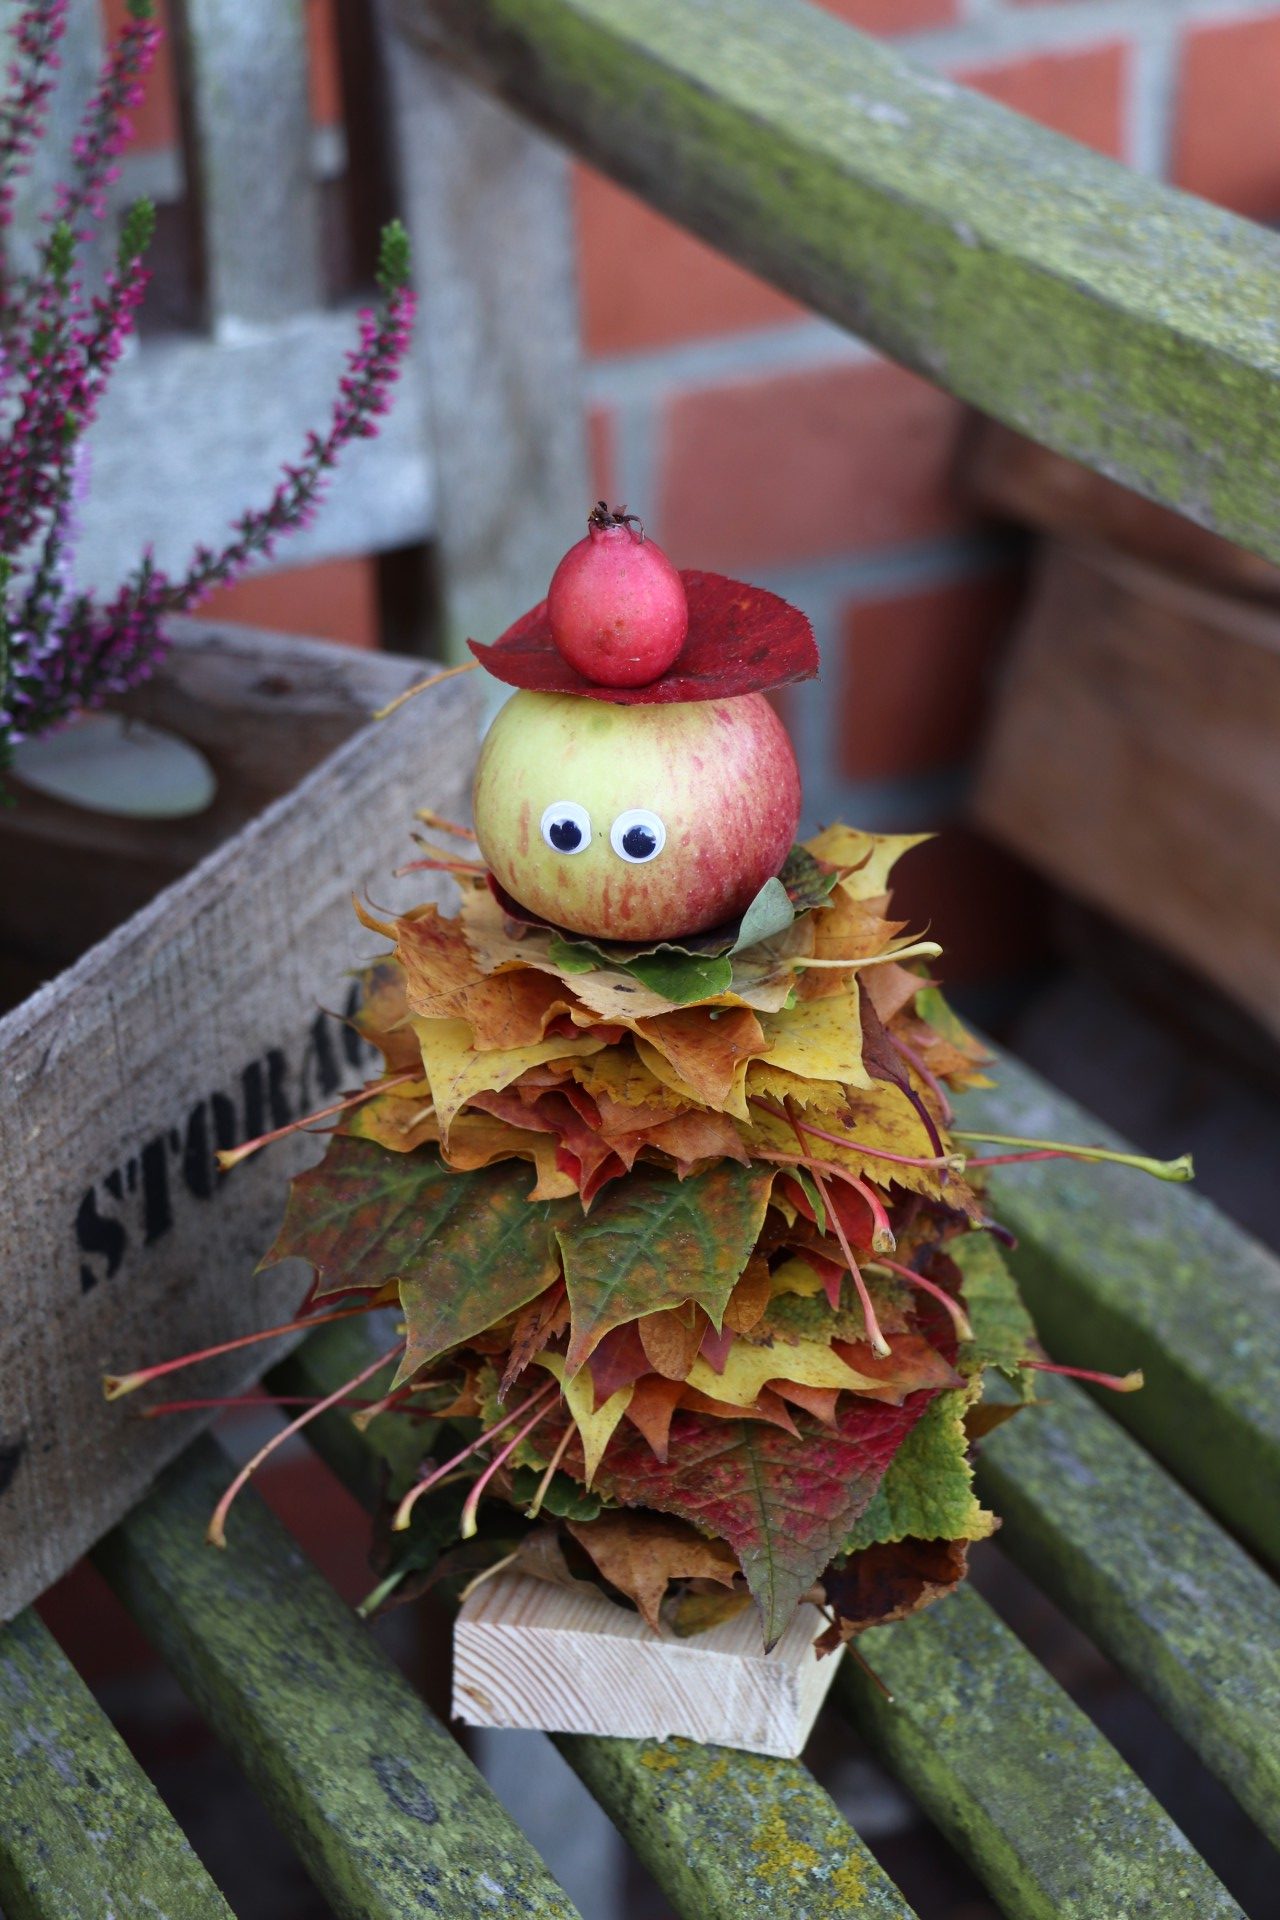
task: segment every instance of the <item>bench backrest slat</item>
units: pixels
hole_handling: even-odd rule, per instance
[[[319,193],[312,160],[312,129],[303,0],[272,0],[272,5],[244,7],[239,0],[179,0],[173,15],[190,201],[194,208],[205,325],[214,336],[231,338],[246,325],[277,322],[318,308],[322,293]]]
[[[801,0],[706,0],[692,8],[661,0],[398,0],[403,24],[648,201],[773,283],[984,411],[1261,553],[1280,558],[1280,303],[1280,237],[1110,162],[907,60]]]

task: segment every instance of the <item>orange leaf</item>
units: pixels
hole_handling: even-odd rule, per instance
[[[665,1464],[667,1460],[669,1431],[673,1414],[680,1399],[683,1388],[681,1380],[664,1378],[657,1374],[650,1374],[638,1379],[625,1416],[636,1426],[659,1461]]]
[[[722,1009],[690,1007],[636,1023],[636,1033],[667,1061],[680,1081],[690,1089],[695,1099],[711,1107],[724,1108],[733,1094],[740,1061],[766,1052],[767,1044],[759,1019],[751,1009],[742,1007]]]
[[[708,1323],[703,1311],[690,1303],[685,1305],[647,1314],[637,1322],[638,1331],[649,1361],[655,1372],[670,1380],[683,1382],[698,1354]]]
[[[605,1511],[589,1522],[566,1521],[567,1530],[589,1555],[603,1578],[633,1601],[645,1621],[656,1632],[660,1630],[660,1609],[668,1584],[675,1579],[696,1578],[711,1579],[730,1587],[741,1569],[731,1549],[724,1541],[707,1538],[686,1522],[655,1514]]]

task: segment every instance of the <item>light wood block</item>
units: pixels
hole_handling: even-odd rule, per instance
[[[765,1653],[759,1619],[754,1607],[689,1640],[659,1637],[635,1614],[596,1594],[509,1572],[484,1583],[465,1603],[455,1624],[453,1715],[471,1725],[658,1739],[673,1736],[787,1758],[800,1754],[841,1661],[833,1656],[819,1661],[812,1643],[825,1622],[815,1607],[803,1606],[773,1651]]]

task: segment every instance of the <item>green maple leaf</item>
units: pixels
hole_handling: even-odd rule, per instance
[[[960,1236],[948,1243],[947,1251],[963,1274],[963,1300],[973,1328],[973,1339],[961,1345],[956,1363],[959,1371],[967,1376],[979,1374],[985,1366],[995,1366],[1015,1380],[1035,1349],[1035,1327],[1022,1301],[1016,1283],[991,1235],[977,1232]]]
[[[935,1399],[905,1439],[872,1498],[841,1547],[843,1555],[880,1543],[895,1543],[909,1537],[925,1540],[973,1540],[986,1537],[994,1530],[994,1516],[981,1507],[974,1494],[963,1415],[974,1397],[972,1390],[944,1392]]]
[[[614,1327],[655,1311],[693,1301],[704,1308],[718,1329],[733,1286],[745,1267],[763,1225],[773,1178],[772,1168],[725,1162],[682,1181],[665,1169],[638,1163],[627,1179],[607,1186],[588,1214],[561,1216],[556,1225],[571,1312],[571,1332],[565,1370],[570,1378],[577,1373],[601,1338]]]
[[[680,1412],[673,1423],[668,1464],[660,1464],[641,1437],[626,1433],[610,1447],[596,1477],[596,1490],[612,1501],[675,1514],[730,1542],[762,1613],[767,1646],[775,1644],[805,1592],[819,1577],[871,1501],[890,1464],[932,1397],[923,1392],[910,1395],[900,1408],[849,1396],[833,1430],[801,1414],[795,1435],[760,1422],[711,1420]]]
[[[463,1174],[446,1168],[433,1151],[391,1155],[378,1144],[340,1136],[333,1141],[323,1163],[293,1181],[284,1226],[263,1265],[298,1254],[318,1270],[317,1297],[396,1284],[407,1323],[407,1349],[396,1378],[400,1383],[441,1353],[472,1338],[531,1300],[557,1277],[560,1269],[553,1230],[557,1221],[578,1210],[576,1202],[529,1203],[530,1168],[513,1160]]]

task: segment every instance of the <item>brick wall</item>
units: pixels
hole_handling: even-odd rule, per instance
[[[597,488],[635,508],[678,562],[740,571],[790,596],[815,619],[826,665],[821,686],[794,690],[784,702],[805,766],[810,816],[906,828],[955,820],[963,806],[967,765],[983,722],[984,699],[1018,600],[1020,554],[1004,534],[975,520],[954,483],[965,409],[800,308],[585,167],[575,173],[584,336]],[[1225,0],[823,0],[853,26],[894,37],[909,55],[1094,148],[1259,219],[1280,214],[1280,6]],[[915,856],[912,890],[948,945],[950,977],[988,978],[1033,956],[1024,928],[1039,904],[1025,877],[976,836],[955,833],[933,857]],[[379,627],[372,568],[356,559],[245,584],[213,610],[370,645]],[[311,0],[313,104],[320,122],[340,115],[340,83],[332,53],[332,0]],[[173,136],[163,77],[139,128],[143,144],[162,145]]]

